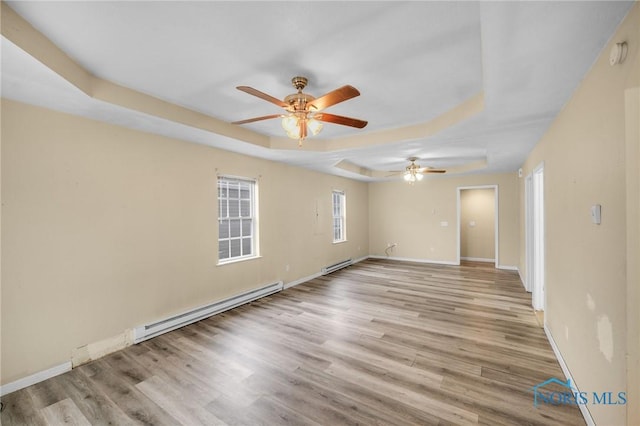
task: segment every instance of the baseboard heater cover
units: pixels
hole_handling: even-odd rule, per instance
[[[344,268],[353,264],[353,262],[351,258],[348,259],[322,268],[322,274],[325,275],[329,274],[338,270]]]
[[[258,299],[278,292],[283,289],[283,281],[278,282],[256,289],[207,305],[196,308],[153,323],[134,328],[134,338],[133,343],[135,344],[204,319]]]

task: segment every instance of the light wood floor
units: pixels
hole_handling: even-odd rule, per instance
[[[491,265],[468,262],[459,267],[370,260],[129,348],[77,368],[73,371],[3,397],[2,425],[21,424],[170,424],[241,424],[252,425],[311,424],[337,425],[344,424],[484,424],[488,425],[543,424],[585,424],[576,406],[534,406],[531,387],[551,377],[564,377],[530,306],[530,296],[524,291],[516,273],[496,270]]]

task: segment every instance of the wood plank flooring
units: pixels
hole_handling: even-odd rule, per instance
[[[531,387],[551,377],[565,378],[530,306],[530,296],[524,290],[515,272],[495,270],[492,265],[468,262],[459,267],[376,260],[368,260],[348,268],[131,347],[79,367],[67,373],[3,397],[2,425],[45,424],[146,425],[340,425],[345,424],[416,425],[480,424],[489,425],[540,424],[585,424],[576,406],[533,406]]]

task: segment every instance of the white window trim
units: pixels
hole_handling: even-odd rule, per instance
[[[332,234],[333,244],[339,244],[347,242],[347,235],[346,224],[347,220],[346,201],[346,195],[345,191],[341,190],[332,190],[332,204],[331,202],[332,210]],[[341,228],[342,232],[342,238],[338,240],[334,239],[335,231],[334,224],[334,220],[338,217],[333,215],[334,209],[334,195],[338,193],[341,197],[341,208],[342,214],[340,217],[342,220],[342,224]]]
[[[218,175],[216,181],[216,202],[219,203],[219,197],[217,189],[220,180],[225,180],[243,181],[252,183],[251,215],[252,223],[251,241],[252,243],[252,254],[243,256],[239,256],[222,259],[219,258],[219,251],[218,253],[216,266],[220,266],[260,258],[262,257],[259,252],[258,225],[258,189],[257,180],[245,177],[226,175]],[[219,216],[219,209],[217,221],[219,230],[219,223],[221,219]],[[220,240],[220,237],[218,233],[218,244]]]
[[[227,259],[220,261],[220,259],[216,265],[217,266],[222,266],[230,264],[238,263],[248,261],[250,260],[262,258],[262,256],[260,255],[256,255],[252,256],[248,256],[238,257]]]

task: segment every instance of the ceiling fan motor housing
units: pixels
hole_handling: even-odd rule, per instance
[[[289,95],[284,99],[284,102],[289,105],[288,110],[289,112],[293,112],[308,111],[308,104],[316,98],[312,96],[301,92],[306,87],[308,83],[308,78],[301,76],[296,76],[291,79],[292,84],[298,91],[297,93]]]
[[[293,86],[294,87],[299,91],[301,91],[306,87],[308,83],[308,79],[305,77],[299,76],[295,76],[297,77],[293,77],[291,81]]]
[[[288,95],[283,101],[290,106],[286,109],[290,112],[305,111],[309,110],[308,109],[307,105],[313,101],[316,98],[303,92],[299,92],[294,94]]]

